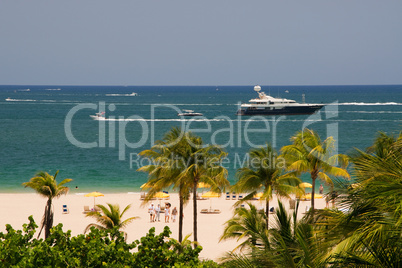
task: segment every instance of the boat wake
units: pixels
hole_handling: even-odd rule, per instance
[[[9,98],[5,99],[6,101],[19,102],[35,102],[38,100],[26,99],[14,99]]]
[[[349,113],[353,113],[370,114],[391,114],[402,113],[402,111],[343,111],[342,112]]]
[[[389,102],[381,103],[380,102],[374,103],[356,102],[348,102],[344,103],[338,103],[334,105],[349,105],[366,106],[373,106],[384,105],[382,106],[389,105],[402,105],[402,103],[393,102]]]
[[[105,94],[105,96],[138,96],[138,94],[134,92],[133,93],[127,94]]]

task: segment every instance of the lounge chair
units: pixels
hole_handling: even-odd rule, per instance
[[[218,214],[222,212],[218,209],[203,209],[202,208],[201,213],[206,214]]]
[[[140,196],[140,200],[144,200],[146,196],[145,192],[142,192]]]
[[[237,194],[233,192],[232,195],[232,200],[236,200],[237,198]]]
[[[89,206],[84,206],[84,210],[83,213],[86,214],[92,211],[89,209]]]
[[[68,210],[67,205],[63,205],[63,208],[62,213],[64,214],[68,214],[69,212],[69,208]]]
[[[230,194],[228,191],[226,194],[226,200],[230,200],[231,199]]]
[[[97,206],[95,206],[94,209],[94,211],[99,212],[101,212],[101,209]]]
[[[243,195],[241,194],[238,195],[238,200],[239,200],[243,199]]]

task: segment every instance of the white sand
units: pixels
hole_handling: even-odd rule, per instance
[[[198,214],[198,240],[203,249],[199,257],[208,259],[217,260],[226,252],[231,250],[238,244],[236,240],[218,241],[223,232],[225,222],[233,216],[233,205],[238,200],[226,200],[226,195],[223,195],[219,198],[213,198],[210,200],[198,200],[198,212],[202,209],[206,209],[210,207],[221,210],[220,214]],[[165,225],[169,226],[172,232],[171,237],[178,240],[178,219],[174,224],[171,219],[169,223],[164,223],[164,215],[161,215],[161,222],[150,222],[147,210],[148,206],[141,206],[140,193],[120,193],[118,194],[105,194],[105,196],[96,198],[96,203],[106,205],[106,203],[119,204],[121,209],[127,205],[132,204],[131,209],[126,212],[123,219],[134,216],[139,216],[140,218],[129,225],[125,230],[128,234],[128,242],[138,239],[145,235],[151,227],[155,227],[157,235],[162,231]],[[11,224],[14,229],[22,229],[22,224],[27,223],[29,214],[33,216],[37,224],[40,225],[46,203],[46,199],[34,193],[19,193],[15,194],[0,194],[0,213],[2,216],[0,220],[0,231],[5,232],[5,224]],[[94,203],[94,197],[85,197],[82,193],[71,193],[53,201],[55,215],[54,220],[54,224],[63,223],[63,231],[71,230],[73,236],[82,233],[87,225],[95,221],[91,218],[87,217],[82,213],[84,204],[92,208]],[[185,207],[184,216],[183,237],[193,232],[193,212],[192,199]],[[158,200],[150,201],[155,204],[169,202],[178,209],[179,202],[177,194],[171,194],[169,200]],[[302,201],[300,205],[298,218],[302,217],[306,207],[310,205],[310,201]],[[325,208],[325,201],[322,199],[316,199],[315,204],[316,208]],[[62,214],[62,205],[68,205],[69,214]],[[265,203],[257,201],[252,201],[258,208],[262,208]],[[277,207],[278,202],[276,198],[270,202],[270,206]],[[288,209],[290,203],[286,200],[282,201]],[[270,218],[272,222],[273,216],[271,213]],[[193,240],[191,235],[190,239]]]

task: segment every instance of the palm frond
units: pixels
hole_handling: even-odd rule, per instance
[[[86,231],[93,226],[95,227],[100,226],[104,229],[113,229],[114,227],[118,227],[118,229],[123,229],[134,220],[140,217],[131,217],[123,221],[122,218],[125,213],[131,206],[131,205],[126,206],[120,214],[120,205],[107,203],[107,207],[99,204],[97,206],[101,209],[102,213],[94,211],[87,213],[86,217],[91,217],[95,219],[98,224],[91,224],[87,226]]]

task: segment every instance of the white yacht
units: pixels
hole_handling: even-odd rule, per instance
[[[247,103],[241,104],[240,108],[237,112],[237,115],[291,115],[312,114],[323,107],[325,104],[312,104],[302,103],[298,103],[293,100],[282,98],[275,98],[271,96],[267,95],[263,92],[261,92],[261,87],[258,85],[253,88],[258,94],[259,98],[252,99]],[[304,99],[304,93],[303,95],[303,101]]]

